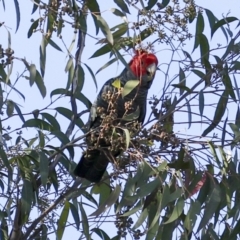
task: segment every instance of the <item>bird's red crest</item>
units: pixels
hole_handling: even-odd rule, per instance
[[[135,50],[135,54],[129,64],[130,67],[133,72],[136,76],[136,77],[140,77],[146,74],[146,68],[150,65],[154,63],[157,65],[158,65],[158,60],[156,56],[153,53],[149,53],[148,51],[141,49],[137,50]]]

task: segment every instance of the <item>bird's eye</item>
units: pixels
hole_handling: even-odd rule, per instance
[[[147,76],[151,76],[151,73],[148,71],[146,72]]]
[[[145,62],[141,61],[141,65],[144,65],[144,63]]]

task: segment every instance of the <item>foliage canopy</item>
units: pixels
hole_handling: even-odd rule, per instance
[[[216,13],[199,5],[194,0],[146,0],[111,0],[108,7],[101,0],[37,0],[23,4],[16,0],[9,1],[1,0],[1,11],[12,12],[8,2],[14,2],[16,22],[16,33],[21,25],[24,4],[32,4],[32,20],[30,26],[25,26],[27,35],[24,43],[25,47],[34,35],[38,40],[40,64],[34,59],[26,59],[15,51],[10,39],[16,36],[8,27],[8,21],[0,18],[0,106],[1,110],[0,133],[0,194],[1,198],[0,217],[1,224],[0,239],[46,239],[54,234],[58,240],[66,238],[64,234],[70,229],[81,239],[131,239],[173,239],[174,235],[181,239],[238,239],[240,226],[239,214],[240,210],[240,174],[238,158],[238,152],[240,137],[240,112],[239,108],[240,94],[238,84],[240,66],[239,21],[237,17],[227,14],[218,19]],[[88,132],[84,124],[91,105],[86,88],[88,77],[97,89],[99,84],[97,78],[103,70],[114,68],[116,63],[127,66],[126,58],[137,48],[145,48],[158,56],[160,63],[154,86],[159,88],[155,96],[149,96],[149,115],[140,131],[134,135],[125,127],[123,140],[126,150],[109,169],[102,181],[97,184],[90,184],[87,180],[76,179],[72,172],[81,153],[87,146],[83,140]],[[46,70],[55,74],[57,62],[47,62],[51,50],[65,53],[62,59],[69,58],[64,69],[56,69],[66,74],[62,88],[54,78],[55,89],[48,91]],[[47,98],[48,103],[41,109],[33,109],[27,113],[18,102],[19,96],[23,102],[30,94],[16,83],[29,81],[28,91],[36,85],[42,98]],[[110,57],[95,73],[82,57],[89,38],[96,44],[96,50],[87,53],[87,57],[102,60],[106,54]],[[214,47],[211,40],[216,34],[222,41]],[[15,66],[23,70],[16,77]],[[62,100],[71,102],[70,107],[62,104]],[[69,46],[66,43],[72,33],[73,38]],[[108,232],[111,226],[115,226],[115,237],[112,230]],[[112,16],[117,24],[112,27]],[[137,85],[132,83],[130,90]],[[69,125],[62,124],[63,119]]]

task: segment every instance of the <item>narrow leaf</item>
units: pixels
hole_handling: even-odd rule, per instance
[[[62,50],[55,42],[50,39],[48,39],[48,43],[54,48],[57,50],[62,52]]]
[[[176,220],[182,213],[184,205],[184,200],[183,198],[179,198],[176,204],[170,217],[166,222],[163,223],[166,224],[167,224],[172,222]]]
[[[30,75],[30,80],[29,78],[30,82],[30,86],[32,86],[34,84],[36,76],[36,72],[37,72],[35,64],[31,64],[29,67],[29,70],[28,68]]]
[[[27,36],[29,39],[32,35],[34,31],[35,30],[36,30],[39,24],[39,19],[35,20],[37,21],[34,21],[29,29],[28,34],[27,32]]]
[[[39,169],[40,171],[41,181],[44,187],[47,183],[48,179],[49,167],[49,163],[50,163],[47,156],[46,156],[44,152],[40,151],[42,152],[39,152],[40,160]]]
[[[100,68],[99,68],[95,74],[96,75],[101,71],[109,66],[113,63],[117,61],[119,59],[115,58],[113,59],[112,59],[105,64]]]
[[[45,98],[46,94],[46,88],[44,84],[44,82],[39,72],[37,70],[36,75],[35,82],[43,98]]]
[[[129,14],[130,14],[128,7],[125,2],[124,0],[114,0],[114,1],[121,10]]]
[[[87,240],[92,239],[90,238],[89,229],[89,225],[87,216],[83,207],[82,203],[79,204],[81,213],[82,221],[83,232]]]
[[[211,193],[208,197],[206,203],[205,210],[197,231],[201,230],[203,227],[207,225],[209,221],[212,217],[218,207],[218,205],[221,201],[221,198],[220,189],[217,185],[212,191]]]
[[[56,232],[57,238],[59,240],[61,240],[63,236],[64,231],[66,228],[67,219],[68,219],[70,205],[68,201],[65,201],[64,207],[61,214],[59,219],[58,221],[57,234]]]
[[[19,116],[19,118],[23,121],[21,122],[25,123],[25,120],[20,109],[16,103],[14,103],[14,107]]]
[[[218,29],[219,28],[226,24],[228,24],[234,21],[238,20],[238,18],[234,17],[227,17],[225,18],[224,18],[220,20],[216,23],[214,25],[211,30],[211,36],[212,38],[214,34]]]
[[[100,15],[96,15],[97,21],[98,24],[101,30],[107,39],[110,44],[113,45],[114,43],[114,41],[113,36],[107,23]]]
[[[212,122],[208,128],[203,132],[202,136],[205,136],[210,132],[218,125],[222,118],[226,110],[226,108],[228,101],[228,92],[225,90],[220,98],[219,102],[218,102],[214,116],[214,118]]]
[[[18,29],[20,24],[20,10],[18,0],[14,0],[16,15],[16,23],[17,21],[16,31],[15,31],[16,33]]]
[[[202,89],[199,93],[199,110],[201,117],[203,116],[203,112],[205,104],[204,106],[204,94]]]
[[[68,203],[70,204],[70,209],[74,220],[76,225],[77,230],[79,230],[80,223],[80,219],[77,207],[73,204],[72,203]]]
[[[22,127],[24,128],[27,127],[25,128],[30,127],[35,127],[41,129],[41,130],[52,131],[53,129],[52,125],[51,125],[48,123],[40,119],[30,119],[28,120],[24,123]]]
[[[184,88],[186,85],[186,77],[184,72],[180,66],[179,71],[179,85],[183,86]],[[183,94],[184,90],[180,88],[180,96]]]
[[[97,82],[93,72],[91,68],[86,64],[84,64],[88,70],[94,82],[96,88],[96,92],[98,89]]]
[[[122,93],[122,97],[124,98],[126,96],[130,93],[131,93],[133,89],[137,87],[139,84],[139,80],[129,80],[129,82],[128,80],[124,86]]]

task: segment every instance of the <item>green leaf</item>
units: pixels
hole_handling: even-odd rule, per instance
[[[198,70],[192,70],[192,72],[196,74],[199,78],[204,79],[205,78],[205,74],[202,72]]]
[[[108,41],[112,46],[114,43],[114,41],[113,36],[107,23],[100,15],[96,15],[98,25]]]
[[[158,193],[153,203],[152,202],[149,208],[148,223],[148,229],[147,233],[146,240],[150,240],[155,239],[155,236],[157,232],[159,225],[159,218],[161,211],[160,212],[161,204],[161,194]]]
[[[184,200],[183,198],[179,198],[176,204],[170,217],[166,222],[163,223],[166,224],[167,224],[172,222],[176,220],[182,213],[184,205]]]
[[[83,232],[87,240],[88,240],[92,239],[90,237],[89,230],[89,226],[88,219],[83,206],[82,203],[79,203],[81,213],[82,221]]]
[[[16,111],[23,123],[25,123],[25,120],[20,109],[16,103],[14,103],[14,107]]]
[[[11,100],[7,100],[7,109],[6,113],[7,111],[7,116],[10,117],[12,116],[14,111],[14,107],[15,103]]]
[[[125,15],[119,10],[115,8],[111,8],[111,12],[115,15],[121,17],[125,17]]]
[[[40,51],[40,68],[42,77],[44,77],[45,72],[46,58],[46,53],[47,39],[46,41],[45,36],[43,36],[42,39],[41,44],[39,49]]]
[[[135,112],[128,114],[124,114],[124,117],[123,115],[122,120],[127,121],[133,121],[139,118],[140,114],[140,111],[139,106],[138,106]]]
[[[105,211],[114,204],[117,200],[119,196],[121,191],[121,187],[118,185],[116,185],[115,189],[111,193],[104,203],[100,205],[98,209],[91,214],[90,216],[94,216],[98,217],[99,215]]]
[[[3,7],[4,11],[6,10],[5,5],[5,0],[2,0]]]
[[[55,117],[54,117],[48,113],[41,113],[42,117],[48,121],[53,127],[53,128],[56,132],[56,130],[61,130],[60,126],[58,122]]]
[[[137,195],[138,198],[141,198],[146,196],[153,192],[155,189],[161,186],[161,180],[160,182],[159,178],[155,178],[154,180],[143,185],[142,185],[136,195]]]
[[[206,14],[208,18],[209,23],[211,31],[212,31],[213,27],[215,24],[217,20],[217,19],[211,11],[207,9],[205,9]]]
[[[86,16],[86,12],[85,14],[82,10],[80,13],[80,16],[78,18],[78,22],[80,25],[80,29],[81,29],[83,33],[87,33],[87,27]]]
[[[39,130],[38,132],[39,138],[39,142],[38,146],[41,148],[44,148],[45,144],[45,136],[43,132]]]
[[[61,214],[59,219],[57,223],[58,227],[57,228],[57,234],[56,232],[57,238],[59,240],[61,240],[63,236],[64,231],[66,228],[67,219],[68,219],[70,205],[68,201],[65,201],[64,207]]]
[[[238,21],[238,18],[234,17],[228,17],[224,18],[220,20],[215,23],[211,30],[211,36],[212,38],[214,34],[218,29],[219,28],[226,24],[228,24],[234,21]]]
[[[238,127],[239,129],[240,127],[240,110],[238,106],[235,119],[235,123]]]
[[[59,16],[57,28],[57,36],[60,36],[62,32],[63,25],[64,21],[63,21],[62,17]]]
[[[98,35],[99,30],[99,26],[97,22],[96,15],[100,15],[100,9],[98,4],[96,0],[92,0],[90,1],[86,1],[87,6],[92,13],[92,16],[95,24],[96,30],[96,35]]]
[[[199,12],[198,15],[196,25],[196,34],[199,34],[203,33],[204,29],[204,19],[201,12]]]
[[[162,0],[162,4],[161,9],[165,8],[168,4],[169,4],[170,0]]]
[[[186,77],[184,72],[180,66],[179,73],[179,85],[183,87],[186,87]],[[184,90],[180,88],[180,96],[183,94]]]
[[[148,210],[146,207],[141,213],[139,217],[138,215],[138,218],[135,224],[132,229],[134,230],[141,226],[143,222],[144,222],[148,215]]]
[[[3,92],[5,91],[2,90],[2,86],[0,82],[0,97],[1,95],[0,100],[0,112],[2,110],[3,104]],[[0,130],[1,130],[1,129],[0,128]]]
[[[191,107],[188,100],[186,98],[185,101],[186,99],[186,104],[188,111],[188,121],[189,125],[188,123],[188,130],[191,126],[192,120],[192,116]]]
[[[69,69],[68,74],[68,80],[67,84],[66,89],[69,89],[72,84],[74,75],[75,70],[74,72],[74,65],[72,64]]]
[[[202,65],[203,64],[204,66],[204,61],[202,60],[207,59],[208,61],[209,57],[209,49],[210,49],[209,45],[208,40],[204,34],[199,34],[198,38],[199,37],[200,50],[201,54]]]
[[[47,15],[47,28],[46,32],[50,34],[50,38],[51,37],[54,27],[54,23],[56,20],[56,16],[58,16],[54,13],[52,12],[54,11],[49,11]]]
[[[36,75],[35,82],[43,98],[45,98],[46,94],[46,88],[44,84],[44,82],[39,72],[37,70]]]
[[[47,156],[46,156],[44,152],[40,151],[42,152],[39,152],[40,160],[39,168],[41,179],[41,183],[42,181],[43,186],[47,186],[46,185],[48,181],[49,167],[49,163],[50,163]]]
[[[130,72],[131,70],[128,63],[126,61],[123,57],[121,53],[120,55],[120,52],[115,48],[113,48],[113,51],[117,58],[122,62],[126,69],[127,68]]]
[[[114,0],[114,1],[121,10],[129,14],[130,14],[128,7],[124,1],[125,0]]]
[[[130,139],[130,134],[128,129],[124,128],[123,130],[124,130],[125,135],[126,147],[126,151],[129,147]]]
[[[29,81],[30,85],[31,87],[34,83],[36,78],[36,72],[37,72],[35,64],[31,64],[28,69],[30,74],[30,80],[29,78],[30,82]]]
[[[109,197],[111,193],[111,187],[104,182],[98,184],[96,184],[93,186],[91,190],[91,194],[98,194],[100,195],[99,200],[99,205],[102,205]]]
[[[96,75],[101,71],[109,66],[113,63],[117,61],[119,59],[115,58],[113,59],[112,59],[105,64],[100,68],[99,68],[95,74]]]
[[[94,53],[90,58],[98,57],[107,53],[111,51],[112,47],[108,44],[105,45],[101,47],[101,48],[94,52]]]
[[[9,238],[8,234],[9,230],[8,228],[8,224],[5,218],[4,217],[0,217],[2,218],[0,228],[1,229],[0,232],[0,239],[3,240],[8,240]],[[3,2],[4,4],[4,1]]]
[[[32,35],[34,30],[36,30],[39,24],[39,19],[35,20],[37,21],[34,21],[29,29],[27,36],[29,39]]]
[[[67,63],[65,68],[65,72],[68,72],[71,68],[73,65],[73,58],[71,57],[69,57],[69,59]]]
[[[91,231],[97,234],[101,239],[106,240],[110,240],[110,237],[106,234],[107,233],[102,230],[103,229],[97,228],[93,228]]]
[[[92,104],[88,98],[82,93],[80,92],[79,92],[75,93],[76,100],[77,99],[83,103],[87,108],[88,109],[90,109],[92,105]]]
[[[85,78],[85,73],[81,65],[77,65],[77,82],[73,84],[78,84],[75,86],[74,93],[75,95],[77,92],[81,92],[84,84]],[[76,76],[74,79],[75,81]]]
[[[38,8],[38,6],[40,2],[40,0],[34,0],[33,4],[32,15]]]
[[[69,109],[61,107],[58,107],[54,109],[65,117],[69,119],[71,122],[73,119],[72,120],[73,116],[72,110],[71,112]],[[84,123],[83,122],[80,118],[78,118],[75,120],[75,124],[85,133],[86,132],[86,128]]]
[[[180,84],[172,84],[170,85],[176,88],[177,88],[181,89],[179,90],[183,92],[185,91],[189,93],[193,92],[192,91],[191,89],[186,86],[184,86],[179,83]]]
[[[32,182],[28,179],[24,179],[23,182],[21,203],[22,213],[23,214],[22,217],[26,219],[27,219],[29,214],[31,210],[31,207],[33,199],[33,187]]]
[[[219,186],[216,185],[210,194],[208,195],[206,203],[205,210],[197,231],[199,231],[209,223],[209,219],[210,220],[217,209],[219,204],[221,201],[221,195]]]
[[[201,117],[203,116],[204,106],[205,106],[204,103],[204,94],[202,89],[199,93],[199,110]]]
[[[118,78],[114,80],[111,85],[117,89],[120,89],[121,87],[121,80]]]
[[[199,202],[197,201],[193,202],[191,199],[190,208],[187,213],[187,215],[184,221],[184,226],[189,232],[193,232],[192,231],[195,225],[197,219],[197,215],[199,215],[201,210],[201,207]]]
[[[124,86],[122,93],[122,97],[124,98],[126,96],[130,93],[131,93],[133,89],[137,87],[139,84],[139,80],[128,80]]]
[[[224,83],[226,91],[228,91],[228,92],[231,97],[235,102],[237,101],[236,98],[233,88],[232,82],[229,76],[227,64],[225,68],[224,71],[225,69],[225,74],[223,74],[222,78],[222,82]]]
[[[151,9],[155,6],[158,1],[159,0],[149,0],[148,3],[147,7],[145,7],[146,10],[150,10]]]
[[[68,203],[70,204],[70,209],[74,220],[76,225],[77,230],[79,230],[80,223],[80,219],[77,207],[73,204],[72,203]]]
[[[194,52],[194,51],[199,45],[199,35],[203,33],[204,29],[204,20],[201,12],[199,12],[198,15],[196,23],[196,29],[195,40],[194,47],[192,52]]]
[[[230,43],[229,43],[225,52],[221,58],[221,60],[225,60],[228,55],[229,55],[229,53],[233,51],[234,47],[235,39],[233,39],[235,38],[231,39]]]
[[[42,130],[51,131],[49,132],[53,131],[53,126],[46,122],[40,119],[30,119],[28,120],[24,123],[22,127],[25,128],[30,127],[34,127],[38,128]]]
[[[110,29],[111,31],[115,31],[113,33],[113,35],[114,40],[119,40],[121,36],[125,34],[128,30],[128,24],[124,22],[125,23],[119,24]]]
[[[1,160],[2,160],[4,165],[7,169],[8,173],[7,171],[8,178],[9,184],[12,179],[12,176],[13,172],[11,167],[7,156],[5,152],[1,146],[0,149],[0,154]]]
[[[208,143],[208,144],[211,151],[212,155],[214,158],[220,169],[221,167],[222,166],[217,153],[214,145],[210,140]]]
[[[65,135],[67,134],[65,134],[60,131],[52,131],[51,134],[58,138],[61,142],[63,145],[67,145],[70,141],[68,137]],[[68,146],[67,149],[69,153],[71,158],[73,159],[74,157],[74,151],[73,146]]]
[[[15,33],[16,33],[19,27],[20,23],[20,11],[19,4],[17,0],[14,0],[15,9],[16,13],[16,20],[17,24],[16,22],[17,27],[16,25],[16,29]]]
[[[84,64],[88,70],[94,82],[96,89],[97,91],[98,89],[97,82],[93,72],[90,67],[86,64]]]
[[[61,48],[53,41],[50,39],[48,39],[48,43],[54,48],[57,50],[62,52]]]
[[[60,89],[56,89],[51,92],[50,96],[51,98],[55,95],[68,95],[70,93],[67,89],[63,88],[58,88]]]
[[[220,98],[219,102],[218,102],[214,116],[214,118],[212,122],[208,128],[203,132],[202,136],[205,136],[210,132],[218,125],[222,118],[226,110],[226,108],[228,101],[228,91],[225,90]]]

